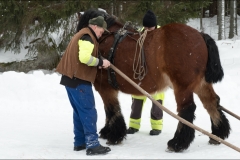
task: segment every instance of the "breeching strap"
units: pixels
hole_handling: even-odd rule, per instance
[[[240,152],[240,148],[231,144],[224,140],[198,127],[177,115],[169,110],[163,106],[157,101],[148,93],[144,90],[138,85],[133,81],[117,68],[112,64],[111,63],[110,68],[111,68],[121,76],[132,85],[137,89],[144,95],[148,97],[152,102],[164,111],[171,115],[173,117],[177,119],[184,124],[206,135],[219,142],[224,144],[229,147],[239,152]]]

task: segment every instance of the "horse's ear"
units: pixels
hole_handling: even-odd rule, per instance
[[[80,21],[82,14],[79,12],[77,12],[77,17],[78,21]]]

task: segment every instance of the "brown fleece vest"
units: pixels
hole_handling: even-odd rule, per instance
[[[67,47],[65,52],[58,65],[56,69],[56,71],[62,74],[71,78],[75,77],[89,82],[94,83],[96,76],[97,71],[97,67],[93,67],[87,66],[87,65],[80,62],[79,57],[79,49],[78,42],[81,37],[85,34],[89,34],[92,39],[94,43],[94,48],[92,54],[92,56],[97,57],[98,55],[98,43],[89,28],[84,28],[74,35]]]

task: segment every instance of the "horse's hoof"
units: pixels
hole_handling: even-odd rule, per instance
[[[114,145],[115,144],[109,141],[107,141],[106,144],[110,145]]]
[[[110,145],[114,145],[114,143],[112,143],[109,141],[107,141],[106,144]]]
[[[169,153],[171,153],[176,152],[172,149],[174,148],[168,147],[165,151]]]
[[[118,141],[114,142],[107,141],[106,144],[111,145],[117,145],[122,143],[122,141]]]
[[[217,141],[211,138],[210,137],[209,144],[215,145],[219,145],[221,143]]]
[[[170,153],[175,152],[180,153],[178,152],[183,152],[184,150],[185,149],[181,149],[177,151],[173,149],[173,148],[168,146],[168,147],[165,151]]]

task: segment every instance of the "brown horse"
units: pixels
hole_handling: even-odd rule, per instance
[[[108,30],[111,32],[103,35],[99,42],[99,51],[102,56],[111,60],[113,64],[147,92],[152,94],[158,91],[163,91],[169,87],[173,89],[177,106],[178,115],[192,124],[195,117],[194,113],[196,108],[193,97],[193,93],[197,94],[210,116],[212,132],[215,135],[223,139],[228,137],[231,129],[228,120],[220,108],[220,99],[214,90],[212,84],[222,80],[224,74],[221,64],[217,47],[214,40],[208,35],[200,32],[184,24],[175,23],[165,25],[153,31],[148,32],[143,44],[144,55],[143,58],[145,61],[147,73],[143,79],[135,79],[134,76],[133,66],[137,42],[140,36],[138,32],[130,28],[125,26],[112,17],[103,12],[95,10],[88,10],[83,15],[78,25],[78,30],[87,26],[88,19],[100,15],[104,16],[108,24]],[[140,95],[142,94],[128,82],[119,75],[114,73],[113,70],[99,70],[94,85],[95,89],[99,92],[103,101],[106,114],[106,122],[104,127],[100,132],[100,137],[107,139],[109,144],[117,144],[123,141],[126,136],[126,126],[118,99],[118,92],[120,91],[129,94]],[[172,151],[179,152],[188,148],[190,144],[194,139],[195,135],[195,130],[180,122],[179,123],[173,138],[168,141],[168,149]],[[209,144],[218,144],[220,143],[210,138]],[[125,31],[125,33],[119,36],[119,30]],[[108,75],[113,75],[111,79]],[[112,81],[113,85],[108,84]]]

